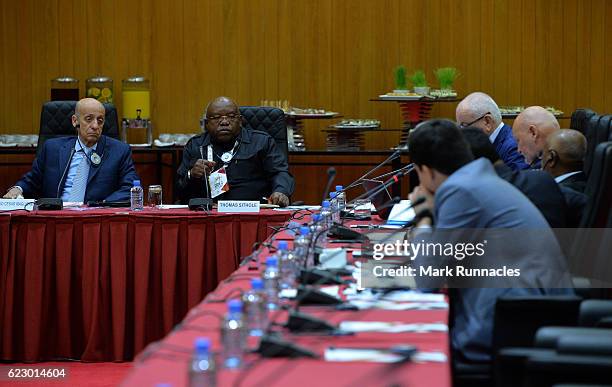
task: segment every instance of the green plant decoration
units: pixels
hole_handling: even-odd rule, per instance
[[[443,68],[439,68],[433,71],[439,83],[441,89],[452,89],[455,80],[459,77],[460,73],[456,68],[452,67],[447,67]]]
[[[396,67],[394,71],[395,79],[395,89],[398,90],[407,90],[406,71],[406,70],[405,66],[401,65],[397,67]]]
[[[427,87],[427,83],[424,71],[422,70],[416,70],[410,78],[411,82],[413,83],[414,87]]]

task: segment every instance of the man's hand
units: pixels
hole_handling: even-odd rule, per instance
[[[432,214],[434,209],[434,205],[433,194],[421,186],[417,186],[409,196],[410,201],[413,203],[423,197],[425,200],[424,202],[414,207],[415,214],[417,215],[423,211],[429,210]],[[427,219],[428,223],[431,224],[431,223],[428,217],[423,220]]]
[[[285,207],[289,205],[289,198],[284,194],[279,192],[275,192],[270,195],[268,202],[270,204],[275,204],[280,206],[281,207]]]
[[[22,196],[22,191],[17,187],[13,187],[2,197],[5,199],[16,199]]]
[[[214,168],[216,164],[215,162],[205,160],[201,159],[198,159],[190,171],[191,178],[200,179],[203,177],[205,172],[209,175]]]

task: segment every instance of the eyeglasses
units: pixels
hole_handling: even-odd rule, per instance
[[[224,119],[226,119],[230,121],[235,121],[241,117],[241,115],[236,113],[229,113],[231,114],[223,115],[216,115],[208,117],[206,119],[216,123],[221,121]]]
[[[470,126],[474,124],[482,119],[488,115],[492,113],[488,112],[478,118],[474,120],[469,123],[459,123],[459,125],[461,128],[465,128]]]

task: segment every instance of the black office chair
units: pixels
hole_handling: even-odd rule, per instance
[[[591,117],[596,114],[593,110],[589,109],[578,109],[572,113],[571,117],[570,128],[577,130],[585,134],[585,128]]]
[[[40,152],[45,141],[52,138],[76,135],[76,131],[72,124],[71,118],[74,113],[76,101],[51,101],[43,104],[41,115],[37,153]],[[113,104],[104,104],[105,110],[105,123],[103,129],[103,134],[112,138],[119,139],[119,124],[117,112]]]
[[[244,106],[240,106],[240,112],[243,117],[243,124],[247,129],[265,131],[274,139],[277,145],[288,160],[288,151],[287,128],[284,111],[278,108],[270,107]]]
[[[594,152],[591,172],[588,178],[585,193],[590,199],[585,211],[580,227],[587,228],[602,228],[606,227],[612,203],[612,142],[604,142],[597,145]]]

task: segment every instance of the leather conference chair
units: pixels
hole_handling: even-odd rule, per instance
[[[40,152],[45,141],[52,138],[76,135],[76,131],[72,124],[71,118],[74,113],[76,105],[76,101],[51,101],[43,104],[41,115],[37,152]],[[119,140],[119,122],[117,112],[114,105],[108,103],[104,105],[106,111],[105,116],[105,123],[103,129],[103,134]]]
[[[493,334],[494,368],[494,379],[497,386],[514,386],[521,385],[524,375],[524,364],[527,358],[535,354],[548,353],[549,349],[532,348],[536,332],[542,327],[550,325],[563,326],[577,326],[579,308],[581,301],[580,297],[568,295],[544,295],[542,296],[513,296],[501,297],[497,300],[495,310]]]
[[[276,144],[288,160],[288,151],[287,128],[284,111],[278,108],[270,107],[244,106],[240,106],[240,112],[243,117],[243,124],[247,129],[265,131],[275,140]]]
[[[606,225],[612,203],[612,142],[604,142],[597,145],[594,152],[593,158],[592,169],[587,182],[585,193],[590,199],[581,222],[581,227],[586,228],[606,227]]]
[[[577,130],[585,134],[585,127],[592,116],[596,114],[593,110],[589,109],[578,109],[572,113],[571,117],[570,128]]]

